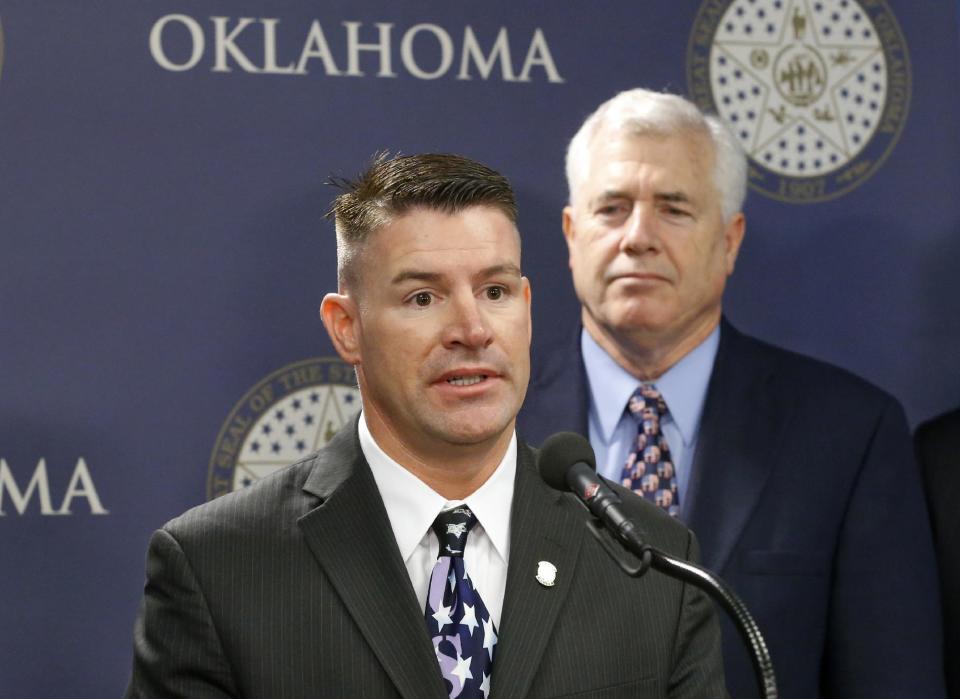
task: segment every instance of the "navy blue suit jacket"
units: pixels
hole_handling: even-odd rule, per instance
[[[703,564],[721,575],[741,596],[761,626],[772,655],[782,698],[871,699],[944,696],[938,587],[927,512],[904,413],[894,398],[846,371],[747,337],[723,320],[719,349],[709,384],[689,486],[682,502],[684,519],[701,541]],[[545,354],[534,352],[535,373],[518,421],[518,434],[534,445],[559,429],[587,433],[588,390],[577,333],[575,341]],[[758,695],[744,645],[724,618],[724,651],[728,689],[733,698]]]

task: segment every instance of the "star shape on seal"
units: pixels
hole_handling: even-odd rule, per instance
[[[815,11],[808,14],[802,1],[791,0],[776,17],[771,13],[767,32],[751,31],[748,24],[730,23],[716,36],[710,61],[714,80],[714,95],[720,115],[728,122],[751,157],[761,165],[792,176],[812,176],[829,172],[858,155],[880,123],[886,89],[886,62],[880,38],[868,22],[860,21],[861,32],[855,36],[841,31],[850,19]],[[810,89],[796,93],[794,88],[803,85]]]

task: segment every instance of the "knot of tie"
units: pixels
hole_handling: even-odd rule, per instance
[[[462,505],[452,509],[440,512],[432,524],[432,528],[438,538],[440,545],[438,557],[462,557],[468,533],[477,522],[477,518],[468,507]]]
[[[644,427],[644,431],[651,434],[659,430],[659,422],[661,418],[665,417],[668,411],[666,404],[660,392],[651,384],[642,384],[633,393],[628,400],[627,409],[629,414],[636,420],[638,424]]]

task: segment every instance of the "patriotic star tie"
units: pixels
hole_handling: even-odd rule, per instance
[[[679,515],[679,500],[675,470],[668,444],[661,430],[661,421],[668,415],[668,409],[659,391],[652,384],[643,384],[630,396],[626,411],[637,421],[638,433],[633,448],[624,465],[621,477],[623,485],[657,505],[673,516]]]
[[[497,637],[496,629],[487,609],[464,569],[463,553],[469,532],[478,520],[465,505],[439,513],[432,526],[440,543],[440,551],[430,579],[425,614],[428,632],[432,640],[442,675],[451,698],[485,699],[489,696],[492,663]]]

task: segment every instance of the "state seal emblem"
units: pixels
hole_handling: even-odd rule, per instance
[[[687,69],[691,97],[702,109],[718,114],[732,129],[750,158],[748,181],[752,188],[772,198],[790,202],[816,202],[832,199],[852,190],[877,171],[898,140],[907,119],[911,89],[911,72],[906,43],[897,21],[884,0],[706,0],[699,9],[689,41]]]
[[[209,461],[207,493],[209,499],[243,488],[315,451],[327,443],[343,425],[360,410],[360,396],[352,366],[338,359],[321,357],[299,361],[273,372],[249,390],[233,408],[219,432]]]

